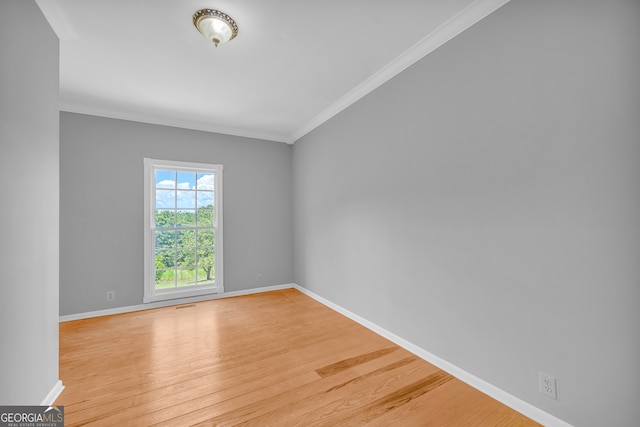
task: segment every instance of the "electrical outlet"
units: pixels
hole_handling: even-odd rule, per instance
[[[556,378],[550,375],[546,374],[542,372],[539,372],[540,392],[545,395],[553,399],[558,400],[557,382]]]
[[[115,298],[115,292],[113,291],[107,291],[106,296],[107,301],[113,301]]]
[[[259,272],[256,276],[256,280],[257,282],[261,282],[263,278],[262,274],[260,273]]]

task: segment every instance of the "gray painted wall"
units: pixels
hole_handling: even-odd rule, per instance
[[[61,113],[60,160],[61,169],[60,314],[65,315],[142,304],[143,294],[143,157],[224,165],[224,283],[226,292],[293,282],[292,226],[292,147],[286,144],[70,113]],[[110,290],[115,291],[115,300],[107,303],[106,294]],[[262,274],[262,281],[255,280],[258,273]]]
[[[58,381],[58,346],[59,208],[59,122],[58,118],[59,52],[58,39],[34,2],[21,0],[1,0],[0,7],[0,180],[2,187],[0,207],[0,326],[0,405],[39,405]]]
[[[524,400],[576,426],[634,426],[640,418],[640,338],[640,25],[640,1],[514,0],[297,142],[293,149],[295,282]],[[538,371],[556,376],[559,382],[559,402],[538,393]]]

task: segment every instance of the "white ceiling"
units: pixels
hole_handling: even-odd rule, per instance
[[[60,40],[60,110],[280,141],[291,143],[496,9],[508,0],[308,0],[36,0]],[[239,34],[235,39],[217,48],[198,33],[192,23],[193,12],[204,8],[218,9],[232,16],[239,26]]]

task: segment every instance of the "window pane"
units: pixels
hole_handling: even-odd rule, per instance
[[[171,249],[175,247],[175,231],[155,231],[155,249]]]
[[[214,210],[210,209],[198,209],[197,216],[197,227],[213,227]]]
[[[198,191],[197,194],[197,206],[198,208],[207,207],[212,208],[214,204],[214,192],[210,191]]]
[[[177,172],[177,189],[195,189],[195,172]]]
[[[196,272],[195,268],[179,268],[177,271],[177,287],[184,286],[191,286],[196,284]]]
[[[155,194],[156,202],[156,208],[175,208],[175,190],[166,190],[158,189]]]
[[[183,267],[194,267],[196,264],[196,251],[194,247],[189,249],[181,249],[177,250],[177,256],[176,258],[178,266]]]
[[[214,231],[210,229],[208,230],[198,230],[198,236],[197,240],[199,248],[200,247],[213,247],[214,245]]]
[[[197,276],[198,284],[213,283],[215,276],[215,269],[213,265],[208,265],[206,266],[200,266],[197,270]]]
[[[155,188],[175,188],[175,175],[176,177],[175,171],[163,170],[156,170],[155,175]]]
[[[175,227],[175,210],[160,209],[155,211],[155,228],[170,227]]]
[[[195,227],[195,210],[179,210],[177,213],[177,221],[176,223],[177,227]]]
[[[215,189],[214,184],[214,175],[209,173],[198,173],[197,176],[197,189],[200,190],[209,190],[213,191]]]
[[[176,232],[177,234],[177,247],[182,248],[195,247],[195,230],[180,230]]]
[[[170,269],[168,270],[156,270],[155,277],[155,289],[162,289],[171,288],[175,287],[175,269]]]
[[[191,209],[195,208],[195,195],[196,195],[195,191],[185,190],[178,190],[177,193],[177,208],[187,208]]]
[[[164,269],[171,268],[175,267],[175,250],[157,250],[155,253],[155,269]]]
[[[198,248],[197,253],[198,256],[197,261],[198,266],[213,265],[215,260],[215,253],[214,248]]]

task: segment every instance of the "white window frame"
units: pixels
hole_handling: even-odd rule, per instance
[[[144,158],[144,295],[143,302],[148,303],[173,299],[199,296],[224,292],[223,275],[223,196],[223,166],[219,165],[199,163],[174,161]],[[215,256],[214,283],[210,284],[166,289],[155,289],[155,244],[154,240],[155,188],[155,170],[166,170],[166,169],[179,171],[212,173],[214,177],[214,223],[215,239],[214,244]]]

